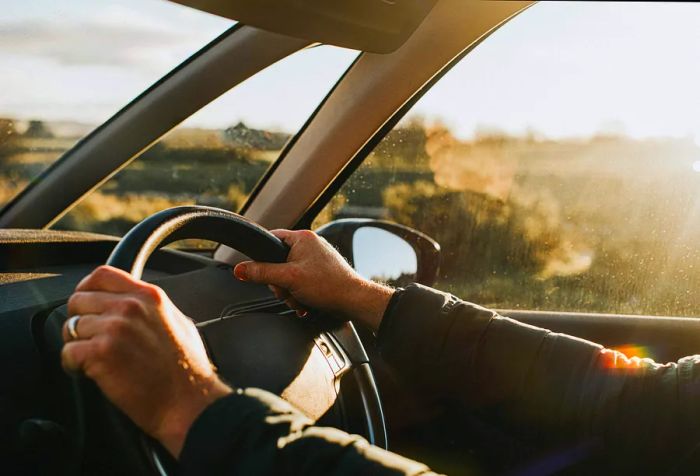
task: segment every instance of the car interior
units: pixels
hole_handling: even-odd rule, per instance
[[[0,344],[4,377],[0,385],[0,453],[4,474],[175,474],[177,463],[105,399],[93,383],[78,375],[67,375],[60,366],[61,328],[67,318],[65,305],[76,284],[94,268],[106,262],[163,288],[185,314],[197,322],[211,358],[223,376],[237,385],[263,388],[282,396],[321,424],[360,434],[374,444],[425,463],[446,474],[553,474],[558,471],[538,472],[538,463],[560,450],[556,447],[539,447],[485,423],[476,415],[446,414],[426,406],[406,382],[398,382],[376,348],[376,338],[370,331],[319,312],[301,320],[265,287],[232,279],[232,266],[246,258],[283,263],[288,247],[268,231],[276,228],[314,229],[336,247],[355,269],[400,287],[412,282],[440,287],[443,271],[455,257],[450,244],[424,229],[360,204],[321,223],[319,217],[364,169],[366,161],[378,160],[376,151],[419,100],[501,27],[540,5],[517,1],[420,0],[409,2],[361,1],[338,5],[312,0],[259,1],[177,0],[177,4],[237,22],[174,68],[53,161],[0,209]],[[294,136],[288,138],[237,209],[197,204],[162,207],[120,234],[57,227],[85,198],[157,148],[158,141],[217,98],[296,53],[315,49],[331,44],[357,53],[344,72]],[[503,314],[520,321],[593,341],[611,348],[653,349],[647,355],[662,363],[698,353],[698,311],[634,312],[621,308],[583,307],[559,310],[541,306],[504,307],[493,301]],[[184,240],[205,240],[217,246],[202,249],[165,246]],[[587,474],[583,460],[559,470]],[[541,272],[538,283],[549,279]]]

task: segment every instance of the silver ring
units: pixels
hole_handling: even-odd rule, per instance
[[[80,338],[79,333],[78,335],[77,328],[78,322],[81,316],[79,315],[74,315],[68,319],[67,324],[67,330],[72,340],[79,340]]]

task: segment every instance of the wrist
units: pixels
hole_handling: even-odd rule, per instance
[[[198,387],[187,395],[174,395],[176,404],[171,410],[166,412],[162,425],[152,436],[160,442],[175,458],[179,458],[187,434],[195,421],[207,407],[217,400],[233,392],[232,388],[215,378],[205,386]]]
[[[385,311],[394,292],[394,289],[386,285],[363,279],[360,279],[358,283],[350,288],[355,291],[349,294],[348,302],[345,308],[346,317],[353,321],[360,323],[375,331],[379,328]]]

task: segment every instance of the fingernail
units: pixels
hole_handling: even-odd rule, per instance
[[[242,281],[246,281],[247,280],[246,273],[246,266],[243,264],[238,264],[234,269],[234,276],[238,279]]]
[[[297,313],[297,316],[302,318],[307,316],[308,315],[308,311],[304,310],[299,310],[295,313]]]

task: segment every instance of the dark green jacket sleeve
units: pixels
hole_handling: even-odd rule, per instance
[[[668,467],[686,458],[700,440],[700,356],[687,357],[673,363],[659,364],[649,359],[630,358],[588,341],[520,323],[473,304],[462,301],[448,294],[418,285],[411,285],[394,299],[382,323],[378,336],[381,353],[403,380],[434,400],[451,401],[472,409],[482,409],[534,438],[540,437],[556,441],[592,441],[611,457],[640,466],[657,462]]]
[[[215,402],[200,415],[188,433],[180,458],[180,475],[319,475],[338,476],[371,475],[422,476],[435,475],[424,465],[407,459],[373,446],[359,436],[351,435],[339,430],[313,426],[313,422],[280,398],[263,390],[249,389],[238,391]]]

